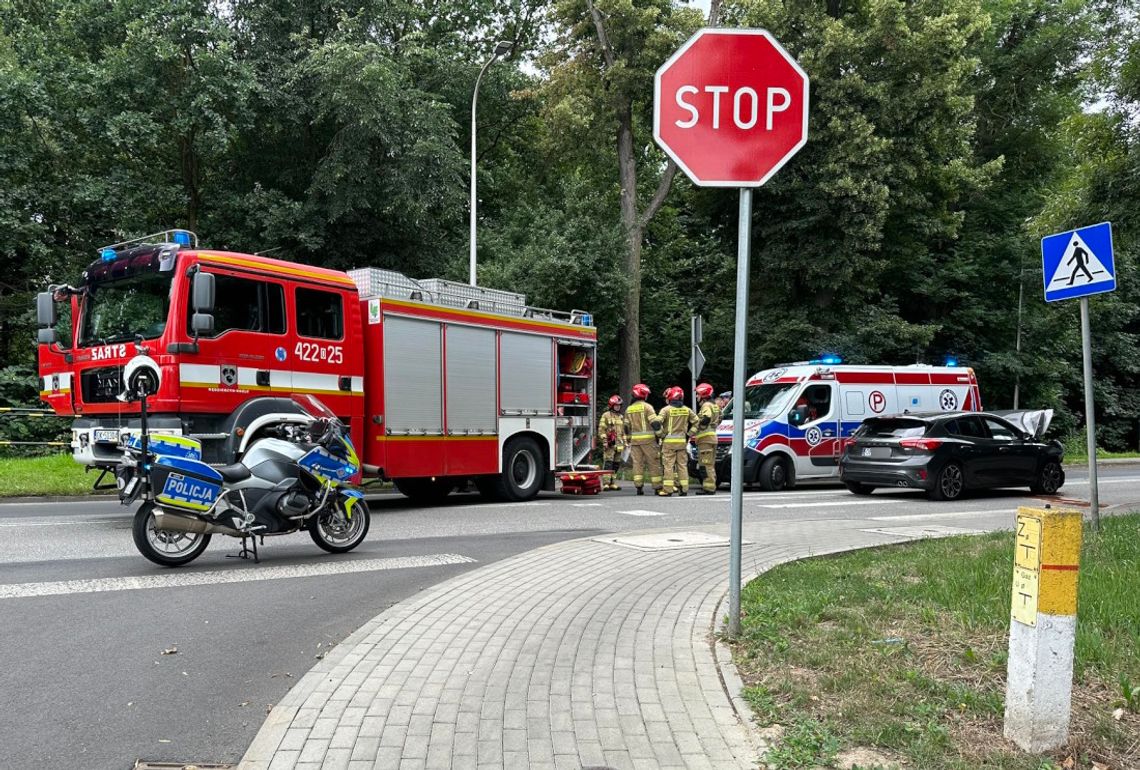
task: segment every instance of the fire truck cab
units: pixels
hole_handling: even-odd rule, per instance
[[[192,232],[175,230],[103,248],[76,286],[57,286],[38,296],[40,397],[59,415],[73,415],[71,450],[78,463],[112,469],[121,457],[121,445],[140,429],[139,404],[121,401],[124,366],[142,356],[161,384],[148,405],[150,432],[200,441],[204,461],[220,464],[236,462],[253,438],[282,424],[308,421],[290,394],[314,394],[348,424],[366,474],[392,480],[410,497],[429,499],[444,496],[462,481],[473,480],[483,492],[512,500],[528,499],[553,484],[554,469],[573,468],[587,459],[593,440],[596,336],[590,313],[529,308],[523,295],[437,280],[415,281],[398,273],[372,268],[344,272],[246,254],[200,249]]]

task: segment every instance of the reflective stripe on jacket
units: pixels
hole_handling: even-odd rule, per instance
[[[686,406],[670,406],[663,407],[660,414],[665,434],[664,442],[668,444],[685,443],[691,433],[695,428],[697,420],[696,415]]]
[[[698,413],[698,426],[707,416],[708,420],[707,427],[703,429],[699,428],[695,436],[699,444],[709,439],[716,440],[716,435],[717,428],[721,419],[721,411],[711,399],[705,401],[700,405]]]
[[[631,442],[637,444],[655,443],[656,438],[651,423],[656,416],[656,410],[645,401],[639,400],[629,405],[626,410],[626,416]]]

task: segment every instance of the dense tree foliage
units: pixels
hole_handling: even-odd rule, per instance
[[[707,375],[720,388],[730,381],[737,195],[730,191],[695,188],[675,172],[650,139],[652,72],[706,17],[681,0],[240,0],[228,4],[194,0],[0,0],[0,347],[0,380],[16,384],[33,363],[31,295],[49,282],[71,281],[100,245],[169,226],[194,228],[207,244],[345,268],[366,264],[463,280],[466,275],[467,173],[471,86],[498,39],[516,46],[484,79],[479,101],[480,275],[484,284],[524,291],[535,305],[593,309],[602,335],[602,387],[687,383],[689,315],[705,315]],[[1140,441],[1140,285],[1140,43],[1135,7],[1125,0],[738,0],[711,4],[725,26],[766,26],[813,78],[809,145],[756,195],[749,360],[752,368],[834,352],[855,363],[939,362],[948,354],[978,369],[987,406],[1047,406],[1058,408],[1062,430],[1076,429],[1081,411],[1079,331],[1075,304],[1042,302],[1038,240],[1042,234],[1108,219],[1114,222],[1121,291],[1092,301],[1102,442],[1117,449]]]

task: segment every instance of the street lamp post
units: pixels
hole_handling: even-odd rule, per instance
[[[513,43],[502,41],[496,44],[492,55],[483,66],[477,78],[474,89],[471,114],[471,138],[470,207],[470,228],[469,283],[473,286],[477,285],[476,248],[477,187],[476,170],[476,111],[479,86],[483,76],[492,63],[512,49]]]

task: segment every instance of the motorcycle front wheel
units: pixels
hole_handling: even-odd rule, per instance
[[[330,553],[345,553],[354,549],[366,538],[370,525],[370,511],[365,500],[358,500],[352,509],[351,519],[346,515],[343,497],[333,505],[328,506],[314,517],[309,528],[310,535],[317,546]]]
[[[146,501],[139,509],[134,516],[132,531],[134,542],[140,553],[150,561],[163,566],[182,566],[196,559],[207,547],[211,538],[209,534],[167,530],[159,530],[155,529],[154,504]]]

